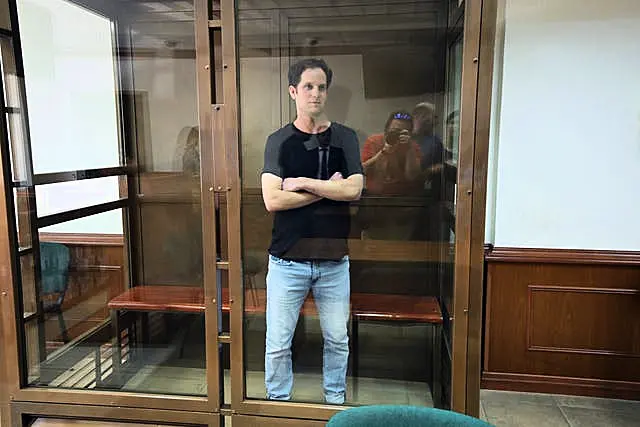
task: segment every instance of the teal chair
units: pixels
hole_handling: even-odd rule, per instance
[[[40,257],[41,273],[40,296],[43,301],[43,311],[45,315],[51,314],[57,315],[62,338],[65,343],[69,342],[69,338],[63,314],[62,307],[68,287],[68,282],[70,259],[70,250],[64,245],[58,243],[44,242],[40,242]]]
[[[338,413],[329,420],[327,427],[425,427],[486,427],[491,425],[480,420],[454,412],[431,408],[396,405],[377,405],[352,408]]]

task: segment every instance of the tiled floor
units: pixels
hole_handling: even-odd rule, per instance
[[[417,382],[370,378],[361,378],[355,383],[353,378],[349,377],[347,390],[347,403],[354,405],[379,404],[396,404],[426,406],[433,406],[431,394],[428,385],[422,382]],[[190,395],[206,395],[207,389],[205,370],[199,369],[165,366],[143,367],[125,386],[126,390],[139,392],[183,394]],[[323,402],[322,385],[322,376],[318,374],[306,374],[296,373],[294,379],[293,400],[303,402]],[[264,372],[250,371],[246,376],[247,397],[261,399],[265,398]],[[225,403],[230,403],[228,399],[231,395],[229,371],[225,371]]]
[[[498,427],[591,427],[597,426],[608,427],[640,427],[640,402],[583,397],[494,391],[482,390],[481,395],[481,418]]]
[[[591,427],[595,426],[612,427],[640,427],[640,402],[582,397],[482,390],[481,395],[481,418],[497,427]],[[431,394],[426,384],[419,382],[388,380],[372,378],[360,378],[358,382],[357,394],[353,378],[348,378],[347,404],[354,405],[381,404],[404,404],[420,406],[432,406]],[[144,368],[129,381],[127,388],[131,390],[153,392],[166,392],[169,388],[173,393],[202,395],[206,394],[206,382],[203,370],[180,367],[157,366],[153,368]],[[294,391],[293,400],[303,402],[322,402],[322,379],[320,374],[295,374]],[[246,381],[248,398],[262,399],[265,395],[263,371],[247,372]],[[230,397],[230,383],[229,372],[225,371],[225,398]]]

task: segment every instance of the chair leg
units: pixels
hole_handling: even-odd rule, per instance
[[[64,321],[63,311],[60,309],[58,312],[58,316],[59,326],[61,331],[61,335],[64,343],[66,344],[70,341],[66,326],[65,319]]]

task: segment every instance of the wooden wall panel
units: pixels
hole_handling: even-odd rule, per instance
[[[485,320],[485,340],[483,386],[490,388],[584,394],[613,397],[640,398],[640,253],[636,257],[637,264],[633,266],[631,253],[622,253],[618,263],[614,253],[608,252],[599,260],[595,251],[550,251],[546,254],[541,250],[516,250],[496,249],[487,254],[487,302]]]

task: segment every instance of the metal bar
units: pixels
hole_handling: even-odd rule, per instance
[[[128,199],[124,198],[118,200],[101,204],[86,207],[54,214],[41,217],[37,219],[37,228],[42,228],[61,223],[85,217],[102,213],[121,208],[125,208],[128,203]]]
[[[104,168],[70,171],[41,174],[34,175],[33,180],[33,185],[41,185],[64,182],[75,181],[121,175],[127,175],[128,171],[128,167],[113,167],[109,168]]]
[[[210,28],[214,28],[218,29],[221,28],[222,24],[221,20],[218,19],[208,20],[208,27]]]
[[[229,268],[229,262],[227,261],[217,261],[216,264],[217,269],[224,270],[228,270]]]
[[[1,28],[0,29],[0,35],[8,37],[12,37],[13,36],[12,31],[7,29]]]
[[[480,410],[480,387],[482,343],[484,268],[484,241],[487,192],[487,177],[491,115],[493,72],[498,6],[498,0],[483,0],[481,11],[478,80],[476,91],[477,95],[475,137],[474,145],[472,207],[469,286],[467,346],[466,414],[479,418]]]
[[[196,60],[199,120],[201,195],[203,250],[203,276],[206,308],[205,313],[205,328],[208,336],[219,334],[222,303],[218,295],[219,284],[216,265],[217,257],[217,214],[214,204],[215,171],[211,113],[212,95],[212,52],[210,44],[210,32],[208,24],[209,12],[209,0],[195,0],[195,26]],[[221,376],[219,345],[216,339],[208,339],[206,343],[206,367],[208,406],[211,411],[217,411],[221,404],[221,391],[223,387]]]
[[[237,411],[243,408],[243,401],[246,394],[244,376],[244,342],[243,333],[244,297],[242,267],[241,202],[240,162],[238,138],[239,132],[238,126],[240,122],[238,112],[239,106],[237,81],[238,75],[238,68],[236,36],[236,2],[232,0],[220,0],[220,7],[222,59],[222,97],[223,107],[221,111],[213,111],[222,118],[223,129],[218,129],[223,147],[222,155],[217,158],[216,166],[225,169],[225,181],[218,184],[228,189],[226,204],[228,260],[229,264],[228,274],[230,298],[230,333],[233,338],[231,342],[231,408]]]
[[[481,2],[465,2],[464,41],[462,67],[462,86],[460,114],[460,140],[456,203],[455,269],[454,278],[453,323],[453,350],[451,384],[451,409],[464,414],[467,409],[466,395],[467,387],[467,351],[469,323],[468,309],[470,286],[471,242],[472,222],[472,202],[475,126],[477,101],[478,67],[478,58],[480,46],[481,16]]]
[[[20,114],[21,112],[20,108],[14,107],[4,107],[4,112],[10,114]]]
[[[24,415],[45,416],[49,418],[59,418],[85,420],[104,421],[150,422],[157,424],[202,425],[210,425],[218,415],[205,412],[182,410],[171,410],[167,408],[149,409],[126,407],[120,407],[116,410],[112,407],[94,404],[61,404],[53,403],[15,402],[13,406],[16,418],[20,418]],[[87,390],[82,390],[83,394],[94,394],[94,392],[87,393]]]
[[[30,247],[19,247],[19,248],[18,252],[19,256],[26,255],[32,253],[32,248]]]
[[[218,337],[218,342],[224,344],[230,344],[231,342],[231,338],[230,334],[220,334]]]

